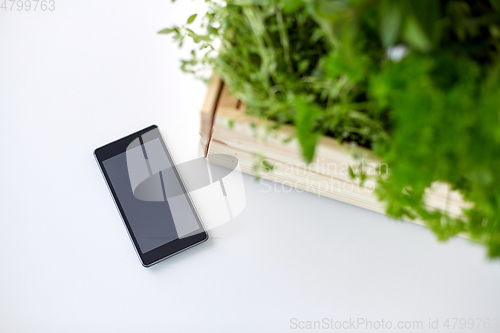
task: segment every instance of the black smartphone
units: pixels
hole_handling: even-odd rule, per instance
[[[144,129],[94,150],[95,157],[134,246],[143,266],[147,267],[206,241],[208,236],[189,194],[157,126],[153,125]],[[168,193],[176,193],[169,197]]]

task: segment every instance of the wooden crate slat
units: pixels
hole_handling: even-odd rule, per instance
[[[222,87],[222,81],[219,76],[214,74],[208,83],[207,88],[202,106],[200,112],[200,143],[198,151],[200,156],[206,156],[208,152],[208,148],[211,137],[211,135],[213,124],[213,120],[216,113],[216,109],[221,91]]]
[[[324,136],[320,139],[316,149],[315,159],[311,165],[306,165],[303,161],[297,139],[293,138],[286,144],[284,140],[293,136],[296,130],[291,126],[284,125],[265,136],[258,131],[265,131],[264,127],[259,118],[245,114],[245,105],[232,95],[224,84],[216,76],[217,84],[213,83],[206,92],[212,96],[204,99],[210,103],[205,103],[202,113],[208,112],[212,106],[212,115],[207,114],[202,125],[204,132],[200,131],[200,150],[216,164],[227,166],[229,162],[215,154],[228,154],[238,158],[242,172],[253,174],[253,167],[256,160],[256,154],[260,154],[275,167],[274,172],[263,172],[260,176],[266,179],[368,209],[381,213],[385,212],[383,204],[378,201],[372,190],[373,185],[368,187],[361,187],[350,178],[347,168],[348,164],[355,167],[360,163],[352,155],[352,149],[348,144],[341,145],[333,138]],[[461,209],[467,206],[459,193],[451,191],[447,184],[433,184],[432,189],[428,190],[426,205],[432,209],[447,210],[450,215],[457,217],[462,215]],[[367,163],[379,163],[377,159],[369,150],[357,147],[357,152],[361,154]],[[230,119],[234,123],[233,128],[228,127]],[[252,128],[251,123],[257,125],[256,129]],[[215,93],[218,99],[214,102]],[[269,120],[267,125],[274,124]],[[258,135],[266,139],[258,139]],[[211,128],[207,127],[210,122]]]

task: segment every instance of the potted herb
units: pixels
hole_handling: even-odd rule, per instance
[[[304,161],[312,162],[317,154],[318,143],[328,136],[339,142],[366,148],[391,171],[375,174],[377,198],[383,202],[387,214],[396,218],[417,219],[429,226],[442,241],[461,232],[488,245],[489,257],[500,257],[500,121],[500,0],[461,1],[437,0],[306,0],[240,1],[228,0],[224,2],[209,1],[209,10],[203,17],[191,16],[185,25],[163,30],[159,33],[171,33],[181,46],[187,37],[196,43],[192,58],[182,61],[182,70],[200,75],[209,69],[220,75],[226,88],[245,105],[245,112],[262,120],[272,120],[274,125],[293,125]],[[436,183],[445,184],[459,193],[469,203],[460,215],[450,214],[447,209],[430,209],[426,202],[426,193]],[[349,172],[362,183],[371,176],[360,168]],[[201,23],[201,29],[197,30],[190,27]]]

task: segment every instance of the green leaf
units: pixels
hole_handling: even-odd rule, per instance
[[[198,14],[194,14],[190,16],[187,21],[187,24],[191,24],[196,19],[197,15]]]
[[[269,162],[267,160],[263,159],[262,161],[262,165],[263,169],[267,172],[273,171],[274,170],[274,166]]]
[[[161,30],[157,33],[160,34],[169,34],[177,31],[176,30],[175,28],[166,28]]]
[[[285,13],[289,13],[297,11],[302,7],[304,6],[304,2],[300,0],[284,0],[283,3],[283,10]]]
[[[383,45],[387,47],[394,45],[398,38],[401,24],[401,19],[402,17],[400,9],[397,3],[391,2],[385,2],[381,7],[381,16],[380,33]]]
[[[355,179],[356,177],[356,175],[353,169],[352,170],[352,166],[349,166],[348,169],[349,174],[351,178],[351,179]]]
[[[439,31],[437,23],[439,19],[440,15],[440,1],[434,0],[409,0],[408,4],[409,2],[411,12],[411,16],[419,26],[422,32],[426,37],[428,41],[431,45],[430,48],[437,42],[439,35]]]
[[[495,11],[500,12],[500,0],[490,0],[490,3],[492,7]]]
[[[315,123],[316,119],[321,112],[321,108],[314,104],[309,102],[305,96],[300,96],[295,98],[295,108],[296,110],[295,125],[297,132],[297,136],[302,149],[302,153],[305,160],[309,163],[313,161],[316,144],[321,133],[315,130]]]
[[[425,52],[430,50],[432,46],[431,42],[417,21],[417,20],[412,17],[407,18],[403,33],[403,36],[406,42],[407,42],[413,47],[420,51],[424,51]]]
[[[303,59],[305,60],[300,61],[298,65],[298,72],[301,73],[305,72],[308,69],[310,62],[308,59]]]

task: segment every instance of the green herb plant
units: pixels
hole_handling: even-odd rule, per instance
[[[163,30],[159,33],[169,33],[182,45],[188,37],[196,46],[190,58],[182,61],[182,70],[198,75],[207,69],[217,72],[235,95],[246,103],[248,113],[283,124],[293,124],[305,161],[312,162],[319,136],[326,135],[368,148],[385,164],[389,165],[390,173],[381,172],[377,179],[376,193],[386,204],[387,214],[396,218],[421,219],[435,232],[440,240],[446,240],[461,232],[487,245],[490,257],[500,257],[500,0],[269,0],[227,0],[223,2],[208,0],[209,10],[204,16],[191,15],[185,25]],[[460,218],[450,216],[446,210],[429,210],[425,204],[425,192],[434,182],[443,182],[459,192],[470,205]],[[367,176],[359,173],[354,176],[364,180]]]

